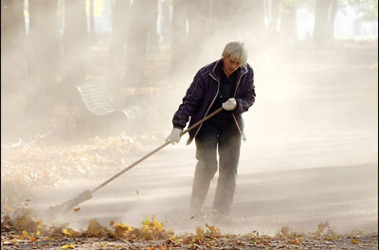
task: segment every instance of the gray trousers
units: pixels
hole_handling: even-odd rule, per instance
[[[219,175],[213,205],[213,209],[222,214],[229,214],[233,200],[236,184],[237,171],[240,153],[241,141],[241,135],[233,120],[225,124],[206,122],[201,129],[195,139],[196,145],[196,157],[198,161],[196,166],[193,183],[191,200],[190,204],[192,208],[199,209],[203,206],[205,200],[209,189],[210,183],[219,167]],[[219,158],[219,163],[217,159],[217,151]]]

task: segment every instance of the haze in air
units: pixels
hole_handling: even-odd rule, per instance
[[[312,231],[322,222],[328,221],[335,231],[344,232],[360,228],[368,232],[377,231],[378,223],[378,147],[377,19],[370,18],[372,14],[377,15],[377,6],[371,14],[365,5],[327,5],[336,1],[249,1],[244,0],[172,1],[49,0],[27,1],[1,1],[2,10],[1,121],[2,214],[14,216],[18,208],[27,206],[42,211],[50,206],[57,205],[99,185],[164,142],[172,127],[171,120],[194,76],[201,67],[221,58],[221,52],[227,42],[237,40],[245,42],[249,52],[248,61],[255,72],[256,102],[244,116],[247,140],[243,142],[235,197],[232,214],[236,224],[222,229],[227,232],[244,233],[254,230],[272,235],[285,225],[296,231]],[[153,214],[176,232],[194,231],[197,224],[190,220],[187,211],[196,161],[194,144],[187,145],[185,136],[178,145],[170,145],[97,191],[91,199],[80,204],[80,212],[70,211],[61,219],[75,228],[85,228],[92,218],[107,226],[111,220],[138,226],[144,218]],[[115,107],[126,109],[128,116],[118,112],[105,116],[93,115],[84,104],[76,85],[103,83]],[[210,213],[217,177],[212,182],[205,206],[206,214]]]

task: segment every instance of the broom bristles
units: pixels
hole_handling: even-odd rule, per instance
[[[81,203],[92,198],[92,192],[88,190],[86,190],[80,194],[76,197],[61,204],[53,207],[51,207],[46,211],[46,215],[50,220],[54,220],[57,217],[65,213],[66,213]]]

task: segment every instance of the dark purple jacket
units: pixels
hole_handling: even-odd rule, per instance
[[[184,129],[190,118],[189,127],[197,122],[209,114],[209,111],[217,96],[218,95],[221,76],[220,75],[222,64],[222,58],[200,69],[195,76],[193,81],[187,91],[185,96],[182,101],[172,120],[174,127]],[[242,66],[237,70],[236,85],[234,94],[237,104],[236,109],[232,111],[234,119],[242,136],[244,127],[243,122],[242,113],[248,111],[249,107],[252,106],[255,101],[254,71],[248,64],[247,64]],[[189,144],[197,134],[201,127],[201,125],[189,132],[190,136],[187,144]]]

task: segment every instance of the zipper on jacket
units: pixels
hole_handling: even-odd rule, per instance
[[[217,90],[216,94],[213,99],[205,114],[203,118],[207,116],[209,112],[209,111],[212,106],[218,95],[220,84],[221,83],[210,74],[209,75],[217,82],[218,86],[217,84]],[[201,123],[194,136],[193,137],[194,139],[200,130],[203,124],[204,123]]]
[[[246,141],[246,137],[244,133],[240,127],[238,123],[234,113],[232,113],[234,120],[239,131],[244,141]],[[248,73],[248,71],[244,72],[246,73],[241,74],[241,75],[237,83],[234,94],[233,98],[234,96],[235,98],[239,85],[241,80],[244,75]]]

